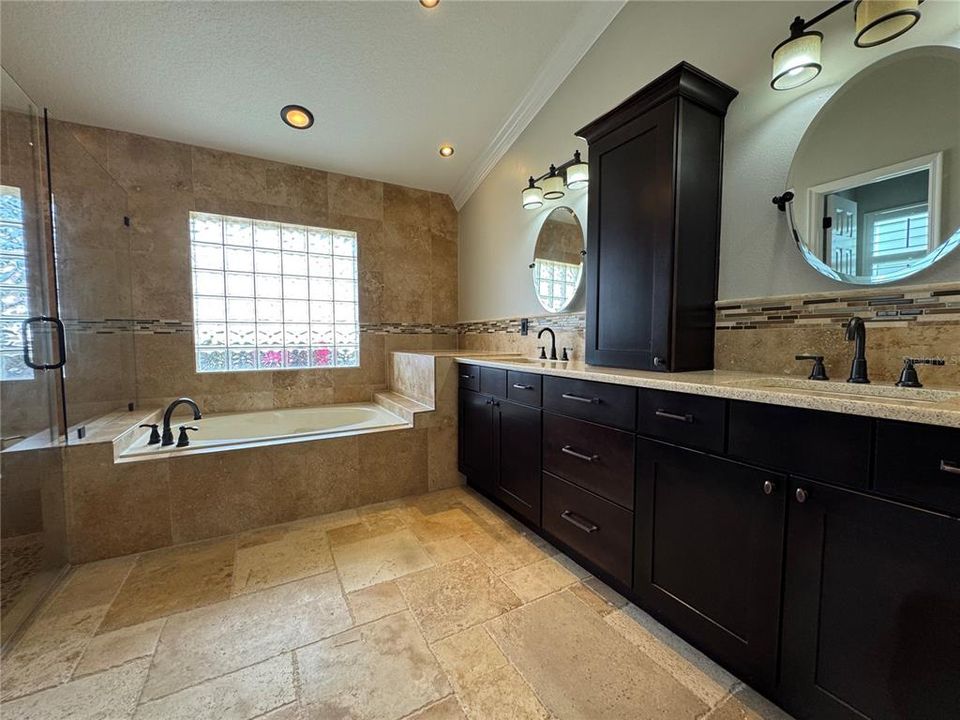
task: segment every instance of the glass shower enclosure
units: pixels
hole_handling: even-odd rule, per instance
[[[0,76],[0,562],[0,624],[4,646],[56,582],[66,566],[62,468],[60,444],[65,428],[64,398],[61,368],[64,357],[64,335],[57,308],[57,288],[52,237],[45,120],[40,110],[4,70]]]

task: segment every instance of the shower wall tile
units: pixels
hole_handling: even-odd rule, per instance
[[[119,253],[97,263],[92,255],[79,255],[66,264],[66,286],[77,288],[77,320],[127,319],[135,328],[135,398],[142,407],[186,394],[198,399],[208,411],[304,406],[334,402],[367,401],[386,385],[386,339],[396,332],[448,335],[457,315],[457,212],[446,195],[115,131],[54,122],[61,144],[72,152],[62,158],[64,180],[76,220],[64,242],[84,253],[94,247]],[[361,324],[361,368],[260,373],[198,374],[195,370],[192,335],[192,280],[189,253],[188,216],[192,210],[346,229],[358,233]],[[187,332],[155,330],[161,320],[186,328]],[[126,406],[128,392],[110,394],[116,406]],[[432,340],[417,339],[411,347],[431,350]],[[441,341],[448,347],[456,344],[456,334]]]

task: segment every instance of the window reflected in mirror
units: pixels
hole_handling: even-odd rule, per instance
[[[540,303],[548,312],[560,312],[569,307],[576,295],[582,279],[584,239],[582,227],[575,213],[569,207],[556,207],[545,218],[538,235],[533,261],[530,266],[532,270],[534,288]]]

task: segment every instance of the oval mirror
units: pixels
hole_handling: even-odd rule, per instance
[[[584,234],[579,220],[571,208],[562,206],[554,209],[546,216],[538,234],[533,261],[531,265],[535,290],[540,303],[548,312],[560,312],[570,305],[580,285],[583,267]]]
[[[827,276],[843,282],[866,285],[894,282],[924,270],[960,245],[960,49],[940,46],[913,48],[882,59],[853,77],[827,102],[809,126],[798,147],[789,173],[788,187],[795,197],[786,212],[795,240],[808,263]]]

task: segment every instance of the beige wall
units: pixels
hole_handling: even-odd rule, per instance
[[[795,150],[809,122],[843,82],[864,67],[894,51],[925,43],[960,45],[958,2],[924,3],[922,21],[907,35],[875,49],[854,49],[852,11],[840,11],[817,28],[825,33],[823,74],[813,85],[782,93],[769,90],[770,50],[787,35],[787,26],[795,14],[813,15],[823,10],[822,3],[740,2],[629,2],[466,203],[460,212],[460,320],[475,320],[535,315],[541,312],[526,274],[543,211],[531,212],[521,209],[520,192],[527,178],[587,147],[572,133],[683,59],[741,90],[727,115],[721,239],[720,298],[730,298],[828,290],[841,288],[806,265],[792,243],[781,216],[768,199],[783,189]],[[960,273],[960,256],[954,256],[916,277],[917,284],[955,279]],[[584,190],[564,199],[586,223]]]
[[[392,350],[455,347],[455,334],[430,334],[431,326],[454,324],[457,318],[458,213],[445,195],[98,128],[57,123],[52,151],[59,164],[53,180],[61,209],[59,241],[64,250],[65,317],[82,320],[114,318],[192,322],[188,213],[193,210],[352,230],[358,233],[360,286],[361,364],[358,368],[196,374],[192,332],[119,334],[115,336],[75,333],[72,337],[68,400],[102,412],[95,400],[135,399],[141,407],[162,405],[178,395],[190,395],[208,412],[300,406],[368,400],[386,385],[386,353]],[[382,322],[427,326],[420,334],[386,334]],[[117,391],[127,377],[135,379],[135,388]],[[121,207],[132,220],[129,228],[123,227]]]

